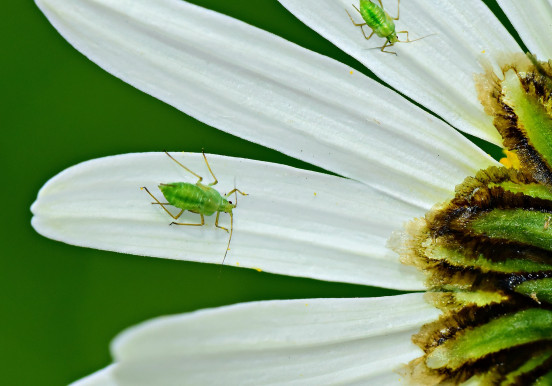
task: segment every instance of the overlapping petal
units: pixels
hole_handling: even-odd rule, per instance
[[[498,0],[498,2],[519,34],[524,43],[531,52],[537,55],[539,59],[544,60],[552,57],[552,47],[550,43],[550,37],[552,33],[552,4],[549,0],[527,1],[505,0]]]
[[[113,376],[113,370],[115,369],[115,365],[111,365],[85,377],[70,384],[70,386],[117,386],[118,384],[115,380]]]
[[[363,184],[343,178],[250,160],[208,155],[210,164],[220,182],[215,187],[221,192],[228,192],[235,186],[250,195],[244,197],[238,196],[238,206],[234,211],[234,234],[225,264],[257,268],[269,272],[402,289],[422,289],[422,283],[415,270],[399,264],[397,255],[384,246],[391,232],[401,229],[404,222],[424,213],[422,209],[385,195]],[[32,223],[38,232],[50,238],[76,245],[133,254],[221,264],[228,240],[228,233],[214,227],[214,216],[206,218],[207,224],[203,227],[169,226],[172,219],[157,205],[150,205],[151,199],[140,187],[145,186],[163,202],[163,196],[157,188],[157,184],[182,181],[195,183],[196,179],[162,153],[143,153],[109,157],[85,162],[68,169],[50,180],[42,189],[32,207],[34,215]],[[201,154],[175,154],[183,164],[202,175],[209,176]],[[200,223],[198,214],[186,213],[178,221]],[[229,218],[222,213],[220,225],[229,227]]]
[[[424,302],[422,293],[398,296],[366,299],[317,299],[256,302],[155,319],[126,331],[115,340],[111,349],[116,362],[108,371],[117,385],[160,385],[215,384],[223,380],[228,384],[270,384],[292,382],[299,384],[330,383],[401,384],[401,377],[398,372],[402,365],[421,354],[421,350],[410,341],[410,336],[424,324],[437,317],[438,311]]]
[[[103,68],[138,88],[217,128],[278,150],[341,175],[361,181],[393,196],[427,209],[435,203],[447,199],[455,185],[466,176],[493,163],[490,159],[447,125],[436,119],[376,82],[331,59],[314,53],[239,21],[178,0],[162,0],[153,2],[144,0],[121,1],[105,0],[36,0],[52,23],[68,41]]]
[[[247,193],[235,211],[234,236],[226,263],[286,274],[404,289],[421,289],[420,277],[407,267],[400,266],[397,256],[384,246],[391,233],[438,202],[449,198],[455,183],[495,162],[441,121],[434,118],[390,90],[343,65],[233,19],[181,1],[111,0],[36,0],[50,21],[70,43],[110,73],[214,127],[278,150],[351,179],[314,173],[277,165],[225,157],[208,156],[223,193],[236,186]],[[409,339],[423,324],[435,319],[439,312],[424,302],[420,293],[387,298],[369,299],[318,299],[251,303],[152,320],[121,334],[112,347],[115,364],[83,380],[78,385],[201,384],[220,382],[250,384],[331,382],[399,384],[398,367],[422,353]],[[492,62],[495,53],[520,49],[485,6],[473,0],[425,2],[418,0],[403,3],[401,21],[414,37],[435,34],[415,43],[395,47],[398,57],[371,49],[344,12],[347,1],[280,1],[301,19],[368,67],[389,84],[429,108],[458,128],[498,144],[500,140],[476,99],[472,76],[481,70],[477,61],[483,56]],[[144,255],[219,263],[226,248],[227,234],[211,225],[199,228],[162,226],[171,220],[139,187],[184,180],[194,182],[163,154],[127,154],[87,162],[64,171],[45,185],[33,207],[35,228],[45,236],[78,245]],[[206,176],[201,155],[186,154],[181,162]]]
[[[422,0],[403,1],[400,5],[400,20],[396,22],[397,30],[409,30],[411,39],[428,36],[424,39],[410,44],[396,44],[392,48],[398,55],[385,54],[374,48],[382,46],[385,39],[374,37],[367,42],[358,28],[351,23],[347,11],[360,23],[362,19],[349,0],[280,0],[296,17],[340,48],[364,64],[385,82],[442,117],[456,128],[496,144],[501,144],[501,139],[478,101],[473,78],[474,74],[483,72],[479,60],[483,58],[493,64],[497,53],[506,52],[519,52],[519,46],[488,8],[480,0],[436,0],[432,1]],[[397,1],[388,0],[383,3],[391,16],[397,16]],[[405,40],[404,34],[400,34],[399,39]]]

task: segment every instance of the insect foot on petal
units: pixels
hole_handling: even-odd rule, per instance
[[[552,100],[552,70],[549,64],[536,61],[533,56],[519,57],[502,67],[503,77],[490,72],[479,78],[480,99],[503,138],[504,146],[519,158],[519,168],[493,167],[479,172],[456,187],[455,197],[448,202],[437,205],[422,218],[411,222],[404,233],[389,242],[400,255],[403,263],[416,266],[426,274],[427,300],[444,312],[439,319],[422,327],[412,339],[423,351],[424,355],[408,364],[405,373],[414,384],[457,384],[465,382],[477,384],[504,385],[552,384],[552,235]]]

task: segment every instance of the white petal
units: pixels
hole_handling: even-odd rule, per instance
[[[547,60],[552,58],[552,47],[550,43],[550,37],[552,34],[552,2],[549,0],[534,0],[530,1],[508,0],[498,0],[499,4],[520,36],[524,43],[531,52],[537,55],[540,60]]]
[[[359,24],[363,20],[350,3],[359,3],[349,0],[279,0],[283,5],[310,27],[364,64],[384,81],[442,117],[452,125],[463,131],[500,145],[502,141],[488,116],[484,112],[478,100],[473,79],[473,74],[484,72],[477,59],[485,58],[493,62],[496,52],[520,52],[519,46],[481,0],[415,0],[403,1],[400,5],[400,19],[396,23],[397,30],[409,30],[411,39],[432,35],[410,44],[396,44],[388,51],[395,51],[398,55],[387,54],[372,48],[382,46],[385,40],[376,36],[366,41],[359,28],[354,26],[347,15],[346,9]],[[397,16],[397,1],[386,0],[383,5],[392,17]]]
[[[250,195],[239,198],[238,206],[234,211],[234,233],[225,264],[257,268],[265,271],[335,281],[366,284],[401,289],[423,289],[421,278],[413,268],[400,265],[396,254],[385,247],[386,241],[393,231],[401,228],[404,222],[424,214],[423,210],[380,193],[365,185],[351,180],[257,161],[208,155],[211,167],[220,182],[216,187],[221,192],[228,192],[235,186]],[[70,168],[51,179],[41,190],[32,208],[34,215],[32,223],[37,231],[47,237],[76,245],[133,254],[214,263],[222,262],[228,239],[228,233],[214,227],[214,216],[206,217],[206,227],[168,226],[172,219],[158,205],[150,206],[151,198],[138,187],[145,186],[161,200],[162,195],[156,187],[159,183],[196,182],[195,178],[162,153],[142,153],[110,157],[89,161]],[[209,175],[201,154],[174,154],[182,163],[204,177]],[[199,215],[187,212],[178,221],[199,223]],[[219,223],[229,228],[229,216],[223,213]]]
[[[118,385],[113,376],[113,371],[116,365],[110,365],[105,368],[98,371],[88,376],[70,384],[70,386],[116,386]]]
[[[447,199],[454,187],[466,176],[493,163],[490,159],[448,126],[407,102],[403,98],[372,80],[329,58],[313,53],[270,34],[233,19],[178,0],[120,0],[36,0],[52,23],[68,41],[103,68],[138,88],[217,128],[278,150],[341,175],[361,181],[403,200],[428,209],[437,202]]]
[[[364,299],[321,299],[274,301],[249,303],[181,315],[158,318],[128,330],[117,338],[111,346],[116,365],[113,374],[119,385],[145,385],[226,384],[334,384],[338,383],[399,384],[401,377],[396,373],[402,365],[421,355],[422,351],[411,342],[411,337],[424,324],[437,318],[439,314],[437,310],[423,301],[423,294]]]

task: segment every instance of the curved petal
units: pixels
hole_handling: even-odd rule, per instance
[[[177,0],[121,0],[36,0],[52,23],[71,44],[108,71],[136,87],[217,128],[278,150],[341,175],[361,181],[400,199],[428,209],[435,203],[447,199],[456,184],[477,170],[490,165],[493,161],[451,128],[372,80],[335,61],[304,49],[275,36],[223,15]]]
[[[372,48],[383,46],[384,39],[374,36],[367,42],[358,28],[352,24],[346,10],[360,23],[362,19],[350,3],[359,3],[348,0],[278,0],[302,21],[340,48],[364,64],[385,82],[442,117],[456,128],[501,146],[502,141],[493,125],[490,117],[485,114],[478,100],[472,75],[484,72],[479,63],[480,56],[493,62],[494,54],[501,52],[519,52],[520,48],[488,8],[480,0],[438,0],[434,1],[420,0],[403,1],[400,5],[400,18],[396,23],[397,30],[409,30],[411,39],[428,36],[422,40],[408,44],[396,44],[388,51],[395,51],[397,55],[386,54]],[[384,5],[391,16],[397,15],[397,1],[385,0]]]
[[[113,371],[116,367],[115,365],[111,365],[85,377],[70,384],[70,386],[117,386],[118,384],[115,380],[113,376]]]
[[[283,274],[401,289],[423,289],[421,278],[413,268],[400,265],[397,254],[386,248],[386,239],[412,217],[423,215],[423,210],[389,197],[355,181],[263,162],[209,155],[208,161],[221,182],[215,187],[221,192],[228,192],[235,186],[250,195],[239,198],[239,205],[234,211],[234,230],[229,251],[225,263]],[[196,182],[195,178],[162,153],[143,153],[108,157],[85,162],[70,168],[51,179],[41,190],[32,208],[34,215],[32,223],[37,231],[47,237],[76,245],[133,254],[221,264],[228,241],[228,233],[214,227],[214,216],[206,217],[206,227],[168,226],[172,219],[158,205],[150,206],[151,198],[140,187],[145,186],[161,200],[162,196],[156,187],[159,183]],[[175,155],[186,166],[205,176],[209,175],[201,154]],[[178,221],[199,223],[198,215],[186,212]],[[229,228],[229,217],[222,212],[219,224]]]
[[[499,4],[507,16],[525,44],[530,51],[538,56],[542,60],[546,60],[552,57],[552,48],[550,44],[550,37],[552,34],[552,2],[548,0],[530,1],[498,0]]]
[[[423,293],[365,299],[321,299],[272,301],[241,304],[188,314],[163,317],[149,321],[125,331],[113,341],[112,350],[115,361],[113,376],[119,385],[152,385],[216,384],[223,380],[227,384],[268,384],[292,382],[302,384],[330,383],[399,384],[401,377],[396,373],[402,365],[422,354],[421,350],[411,342],[411,336],[424,324],[438,318],[439,312],[423,301]]]

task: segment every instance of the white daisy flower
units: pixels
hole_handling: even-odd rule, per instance
[[[481,62],[487,62],[499,72],[499,54],[522,52],[519,46],[485,5],[477,0],[403,1],[400,22],[415,37],[432,35],[411,44],[394,44],[395,57],[372,49],[383,41],[365,40],[346,14],[356,12],[347,1],[280,0],[295,16],[373,71],[381,80],[442,118],[437,119],[390,89],[344,65],[234,19],[179,0],[35,0],[50,22],[72,45],[104,69],[137,88],[214,127],[321,167],[339,176],[327,175],[264,162],[208,155],[209,163],[220,182],[216,187],[223,193],[237,187],[250,195],[240,199],[234,218],[234,233],[226,263],[282,274],[408,290],[424,290],[423,276],[412,267],[400,264],[398,254],[387,247],[388,238],[408,221],[424,215],[435,204],[452,199],[455,187],[466,177],[498,164],[453,128],[499,145],[503,141],[478,99],[474,75],[484,72]],[[318,299],[251,303],[156,319],[123,332],[112,344],[114,364],[76,383],[110,385],[228,383],[353,383],[394,384],[405,380],[396,370],[424,353],[410,338],[423,325],[435,320],[441,312],[415,294],[369,299]],[[226,233],[207,226],[191,230],[165,226],[171,219],[138,188],[176,181],[196,182],[162,153],[126,154],[85,162],[60,173],[42,188],[33,207],[33,227],[44,236],[75,245],[141,255],[220,264],[228,241]],[[501,5],[531,51],[541,57],[551,57],[544,37],[550,30],[550,4],[521,5],[502,0]],[[201,154],[174,155],[194,172],[208,176]]]

